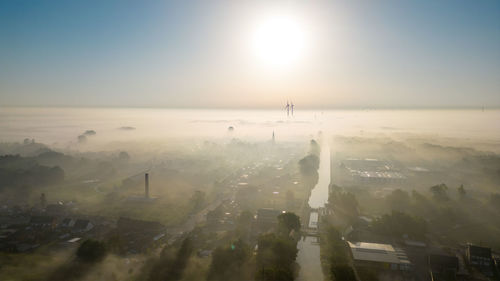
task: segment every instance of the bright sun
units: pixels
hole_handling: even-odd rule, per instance
[[[253,33],[252,42],[252,47],[257,58],[267,65],[274,67],[288,67],[290,66],[300,59],[304,52],[306,45],[306,35],[303,27],[300,22],[291,17],[281,16],[274,16],[261,21],[256,27]]]

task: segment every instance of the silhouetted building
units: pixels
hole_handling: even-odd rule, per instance
[[[78,233],[81,232],[86,232],[92,229],[94,226],[89,220],[81,219],[77,219],[72,228],[72,232]]]
[[[63,219],[59,225],[59,227],[64,227],[66,228],[73,227],[76,221],[77,220],[75,220],[71,218],[66,218],[64,219]]]
[[[42,193],[40,197],[40,201],[41,207],[42,209],[46,207],[46,203],[47,203],[46,197],[44,193]]]
[[[147,198],[151,197],[149,195],[149,175],[147,172],[145,175],[145,197]]]
[[[458,257],[454,256],[443,255],[437,254],[432,254],[428,256],[428,263],[430,270],[431,280],[454,280],[459,269],[459,261]]]
[[[45,209],[48,214],[55,215],[61,215],[67,212],[68,211],[68,207],[62,204],[48,204]]]
[[[123,233],[126,232],[154,232],[163,230],[165,227],[161,224],[158,222],[153,221],[149,221],[137,220],[124,217],[120,217],[117,223],[117,227],[119,231]]]
[[[55,226],[56,222],[56,220],[54,217],[50,216],[32,216],[30,220],[30,225],[34,226],[43,227],[51,227]]]
[[[483,272],[488,275],[492,274],[492,268],[493,262],[492,257],[491,248],[482,247],[473,245],[468,243],[466,251],[466,259],[469,264],[478,268]]]

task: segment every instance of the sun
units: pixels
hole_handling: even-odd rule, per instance
[[[289,16],[273,16],[262,20],[256,25],[251,38],[251,43],[254,54],[259,61],[269,66],[282,68],[291,66],[299,60],[304,54],[306,46],[306,33],[304,27],[299,20]]]

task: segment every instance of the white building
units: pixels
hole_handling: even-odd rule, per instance
[[[411,263],[405,253],[402,249],[394,248],[392,245],[386,244],[359,242],[354,243],[348,242],[354,262],[355,266],[374,267],[385,269],[398,270],[406,271],[411,269]]]

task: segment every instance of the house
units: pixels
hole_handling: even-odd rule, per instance
[[[491,248],[482,247],[473,245],[468,243],[466,251],[466,256],[468,263],[474,266],[481,267],[490,267],[492,264],[492,259]]]
[[[64,214],[68,212],[68,210],[67,206],[61,203],[57,204],[51,204],[47,205],[45,209],[48,214],[55,215],[60,215]]]
[[[459,261],[458,257],[449,255],[433,254],[428,255],[428,263],[430,270],[431,280],[452,280],[456,278],[456,275],[459,269]]]
[[[21,215],[7,215],[5,216],[1,216],[0,219],[0,229],[3,229],[27,224],[31,221],[29,216]]]
[[[360,267],[371,267],[390,270],[394,270],[409,271],[411,268],[411,264],[405,252],[401,249],[395,248],[391,245],[387,244],[383,244],[362,242],[348,242],[354,262],[354,265]]]
[[[74,226],[74,225],[76,221],[77,220],[75,220],[71,218],[66,218],[64,219],[63,219],[59,225],[59,227],[69,228]]]
[[[473,245],[468,243],[466,251],[466,258],[468,263],[473,266],[479,269],[484,273],[489,276],[493,275],[492,269],[493,261],[492,257],[491,248],[482,247]]]
[[[56,224],[56,218],[51,216],[32,216],[29,223],[31,226],[42,227],[54,227]]]
[[[94,226],[89,220],[83,219],[77,219],[72,228],[72,232],[78,233],[81,232],[86,232],[92,229]]]

